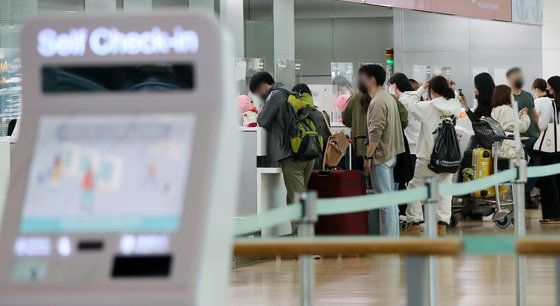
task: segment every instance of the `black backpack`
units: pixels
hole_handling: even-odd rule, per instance
[[[435,141],[428,168],[435,173],[456,173],[460,168],[462,159],[461,157],[458,138],[456,134],[455,127],[456,117],[454,116],[443,118],[437,131],[438,135]]]

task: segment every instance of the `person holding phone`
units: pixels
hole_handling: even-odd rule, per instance
[[[491,116],[492,107],[491,102],[493,93],[495,88],[495,84],[490,74],[485,72],[479,74],[475,76],[474,81],[475,88],[474,89],[474,94],[477,102],[477,106],[475,110],[471,110],[468,104],[464,95],[459,95],[458,99],[461,104],[465,110],[468,117],[471,121],[478,121],[482,116],[487,117]]]

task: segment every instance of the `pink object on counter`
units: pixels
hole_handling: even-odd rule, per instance
[[[340,111],[344,111],[346,108],[348,103],[349,97],[348,95],[340,95],[336,100],[335,102],[337,107]]]

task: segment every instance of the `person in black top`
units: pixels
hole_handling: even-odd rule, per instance
[[[491,102],[492,96],[494,91],[495,85],[491,75],[485,72],[477,75],[474,79],[474,84],[475,86],[474,93],[477,100],[477,107],[473,112],[469,107],[466,101],[465,96],[459,96],[458,99],[461,103],[464,108],[468,116],[471,121],[478,121],[482,117],[490,117],[492,109]]]

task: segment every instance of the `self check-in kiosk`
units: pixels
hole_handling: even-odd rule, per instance
[[[239,146],[233,84],[233,61],[228,40],[211,16],[200,13],[158,15],[37,19],[25,26],[22,35],[23,77],[23,116],[0,237],[0,305],[224,305],[231,255],[232,231],[239,170]]]

